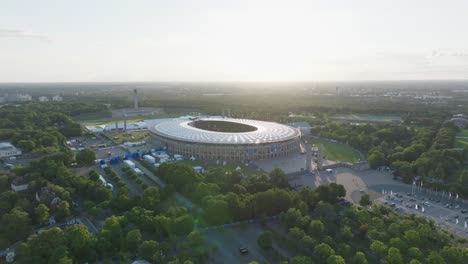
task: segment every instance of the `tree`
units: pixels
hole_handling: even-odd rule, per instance
[[[434,251],[432,251],[426,259],[426,263],[431,264],[446,264],[446,263],[440,254]]]
[[[270,182],[275,186],[279,188],[288,188],[289,186],[289,184],[288,179],[285,173],[279,168],[274,168],[269,174]]]
[[[171,233],[177,235],[186,235],[190,233],[193,230],[194,226],[194,222],[192,216],[188,215],[189,214],[185,214],[183,215],[173,219],[171,225]]]
[[[392,248],[389,248],[388,253],[386,257],[386,259],[388,264],[403,264],[403,260],[401,254],[400,255],[400,250],[394,247],[390,247]]]
[[[155,259],[156,258],[155,254],[158,252],[159,244],[157,241],[151,240],[146,240],[148,241],[144,241],[140,246],[139,251],[139,255],[146,260],[151,261]]]
[[[23,152],[27,153],[33,151],[35,149],[35,145],[34,141],[30,140],[19,140],[17,144],[16,144],[18,148],[20,148]]]
[[[367,157],[367,159],[371,168],[376,168],[385,164],[385,156],[380,150],[374,149]]]
[[[24,260],[28,260],[32,263],[70,263],[68,256],[67,248],[64,244],[64,236],[63,231],[59,228],[55,227],[44,231],[40,234],[31,236],[29,240],[23,245],[21,250],[17,252],[20,263]]]
[[[380,241],[376,240],[371,243],[370,248],[376,255],[380,257],[384,256],[384,255],[387,250],[387,246],[383,243]]]
[[[10,189],[9,177],[7,175],[0,173],[0,193],[4,192],[5,191]]]
[[[100,174],[96,173],[97,172],[93,170],[89,172],[89,178],[90,180],[95,182],[99,181],[99,175]]]
[[[111,216],[106,219],[103,224],[99,234],[100,239],[98,244],[102,244],[104,253],[108,253],[113,254],[118,250],[122,250],[124,245],[123,237],[124,239],[123,229],[120,221],[124,218],[123,217]]]
[[[326,263],[329,264],[345,264],[345,259],[344,261],[343,257],[336,255],[332,255],[328,257]]]
[[[46,223],[49,217],[49,208],[43,204],[41,203],[36,207],[34,211],[36,216],[36,221],[41,224],[42,224]]]
[[[126,239],[127,247],[131,253],[132,252],[135,251],[139,244],[141,240],[142,236],[140,230],[136,229],[129,231],[126,236]]]
[[[94,162],[96,159],[96,155],[94,151],[90,149],[84,149],[76,154],[76,162],[81,166],[88,166],[94,164]]]
[[[353,259],[353,264],[367,264],[368,262],[365,254],[361,251],[357,251]]]
[[[3,232],[8,240],[12,242],[19,240],[25,239],[30,233],[32,229],[31,225],[31,221],[29,217],[29,214],[19,209],[14,208],[8,213],[3,215],[0,222],[1,223],[0,228]]]
[[[468,249],[466,249],[466,253],[464,257],[462,250],[458,248],[450,246],[445,246],[441,252],[441,254],[447,263],[462,263],[467,261],[468,259]]]
[[[314,254],[318,256],[322,259],[326,259],[330,256],[335,254],[335,251],[329,245],[325,243],[322,243],[314,247]]]
[[[271,232],[270,231],[266,231],[259,235],[259,236],[257,240],[257,244],[260,245],[258,246],[264,250],[268,250],[272,248],[273,236]]]
[[[370,196],[366,193],[362,195],[360,199],[359,204],[364,207],[367,206],[371,205],[372,203],[371,199],[370,201]]]
[[[73,225],[69,227],[64,230],[66,243],[72,255],[79,263],[88,262],[94,260],[96,256],[95,247],[96,243],[96,239],[93,234],[91,234],[85,226],[80,224],[81,225]]]
[[[415,247],[410,247],[407,251],[407,255],[414,259],[420,259],[423,255],[419,248]]]
[[[294,259],[293,257],[289,263],[290,264],[308,264],[313,263],[311,258],[307,256],[295,256]]]
[[[192,231],[187,237],[184,243],[183,243],[181,247],[183,251],[183,255],[188,257],[186,258],[193,258],[197,259],[201,262],[202,258],[204,258],[208,253],[208,251],[204,237],[200,232],[196,231]]]
[[[318,237],[319,238],[323,236],[325,229],[325,227],[322,221],[318,220],[312,220],[309,225],[309,231],[314,237]]]
[[[66,201],[61,201],[57,206],[56,216],[57,220],[57,221],[61,222],[65,220],[71,213],[69,203]]]
[[[215,225],[223,224],[229,221],[230,217],[227,203],[225,200],[218,196],[210,196],[205,198],[204,205],[205,203],[203,214],[204,214],[204,218],[212,224]]]
[[[156,211],[158,211],[160,200],[160,193],[158,188],[154,186],[153,186],[144,190],[141,202],[142,206],[143,207],[149,210]]]

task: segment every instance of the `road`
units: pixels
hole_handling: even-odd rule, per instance
[[[128,188],[131,195],[140,195],[142,194],[142,190],[140,186],[127,176],[122,170],[123,165],[121,164],[115,164],[117,165],[112,165],[110,166],[112,169],[116,174]],[[104,170],[102,169],[100,170],[101,174],[105,174]]]
[[[270,263],[261,253],[261,251],[257,244],[257,238],[263,231],[263,227],[258,223],[254,224],[250,224],[246,226],[233,226],[220,229],[211,229],[203,231],[206,240],[217,249],[210,253],[207,263],[224,263],[229,264],[244,263],[248,263],[252,261],[256,261],[260,263]],[[249,253],[245,254],[241,254],[238,249],[244,247],[248,249]]]

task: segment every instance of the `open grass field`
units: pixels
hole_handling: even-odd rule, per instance
[[[91,126],[113,124],[117,121],[117,122],[121,122],[125,121],[121,118],[112,118],[112,116],[99,118],[94,118],[90,115],[89,118],[75,118],[74,116],[74,120],[82,125],[89,126]],[[152,119],[174,118],[176,118],[185,115],[183,114],[168,114],[162,113],[164,114],[153,115],[155,116],[134,117],[130,118],[127,119],[127,123],[137,122],[140,121]]]
[[[459,139],[455,139],[455,147],[460,148],[464,148],[468,149],[468,137],[467,139],[463,139],[457,138]]]
[[[121,144],[125,142],[138,142],[146,139],[149,135],[149,131],[145,130],[143,131],[139,131],[119,132],[112,132],[106,133],[106,137],[107,136],[111,139],[117,144]]]
[[[318,139],[314,139],[310,142],[315,145],[322,144],[323,144],[324,153],[326,157],[326,159],[330,160],[339,161],[356,162],[359,161],[359,154],[350,146],[345,144],[333,142]]]
[[[109,111],[102,111],[104,112],[100,112],[85,114],[75,116],[71,117],[77,122],[82,122],[88,120],[95,120],[108,119],[112,117],[112,113]]]
[[[468,129],[463,129],[465,130],[461,130],[457,135],[459,137],[468,137]]]
[[[360,121],[367,122],[384,122],[401,121],[401,119],[399,116],[389,115],[381,115],[365,114],[361,114],[355,113],[357,114],[339,114],[331,117],[332,119],[343,120],[355,120],[356,122]]]

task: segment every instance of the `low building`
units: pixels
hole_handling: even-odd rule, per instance
[[[22,154],[21,150],[12,145],[11,143],[7,142],[1,142],[0,145],[0,158],[8,157],[17,156]]]
[[[36,193],[35,197],[37,202],[45,204],[47,206],[52,207],[56,205],[61,202],[61,199],[56,195],[54,191],[51,190],[47,187],[43,187],[42,189],[37,192]]]
[[[4,96],[0,97],[0,102],[4,103],[13,102],[24,102],[31,101],[32,99],[31,95],[27,94],[4,94]]]
[[[49,102],[49,98],[45,96],[41,96],[38,98],[39,102]]]
[[[106,126],[104,125],[99,125],[95,126],[85,126],[86,130],[92,133],[99,133],[104,132]]]
[[[288,123],[287,125],[295,128],[300,130],[304,135],[309,135],[312,127],[308,122],[294,122],[292,123]]]
[[[465,115],[460,114],[456,115],[455,115],[449,120],[454,123],[458,128],[463,129],[467,127],[468,127],[468,120]]]
[[[30,178],[28,175],[23,175],[25,176],[18,176],[14,178],[11,184],[11,189],[16,192],[27,190],[29,186]]]
[[[193,166],[195,167],[191,167],[193,168],[195,172],[200,173],[204,173],[205,171],[206,170],[202,167],[200,166]]]
[[[60,95],[56,95],[52,97],[52,101],[60,102],[64,100],[63,99]]]
[[[106,132],[113,131],[128,131],[143,130],[148,129],[148,125],[147,123],[143,121],[139,121],[139,122],[130,123],[122,122],[111,123],[103,125],[89,126],[85,126],[85,127],[89,132],[96,133]]]

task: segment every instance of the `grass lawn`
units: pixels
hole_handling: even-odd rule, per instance
[[[359,155],[351,146],[344,144],[326,141],[324,140],[315,139],[310,142],[315,145],[319,144],[323,144],[324,149],[324,153],[326,157],[326,159],[331,160],[335,160],[351,162],[355,162],[359,161]]]
[[[127,141],[132,142],[138,142],[144,140],[149,136],[149,132],[147,130],[143,131],[139,131],[119,132],[114,132],[106,133],[106,135],[110,138],[117,144],[122,144],[122,143]]]
[[[468,137],[468,129],[464,129],[466,130],[461,130],[457,135],[457,136],[464,137]]]
[[[109,111],[103,111],[101,112],[91,113],[72,116],[72,119],[78,122],[80,122],[88,120],[95,120],[108,119],[112,117],[112,113]]]
[[[468,150],[468,139],[455,139],[455,147],[462,148],[467,148]]]
[[[402,119],[398,116],[390,115],[381,115],[365,114],[361,114],[357,113],[355,114],[341,114],[333,116],[331,117],[334,119],[344,119],[360,121],[364,121],[383,122],[390,122],[394,120],[402,121],[400,120]]]
[[[123,123],[124,119],[122,118],[112,117],[111,115],[107,117],[97,118],[99,117],[94,118],[90,114],[89,118],[81,117],[73,117],[74,120],[82,125],[89,126],[104,125],[111,124],[115,124],[116,121],[120,123]],[[126,119],[127,123],[131,123],[141,121],[154,119],[175,118],[185,115],[183,114],[173,113],[171,114],[163,113],[161,114],[153,115],[141,117],[133,117]]]

